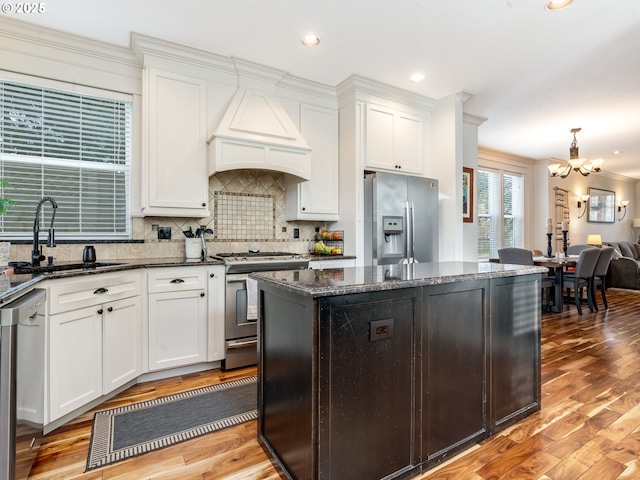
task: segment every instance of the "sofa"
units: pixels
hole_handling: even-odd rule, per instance
[[[616,251],[609,267],[608,286],[613,287],[633,289],[640,290],[640,244],[626,241],[618,242],[606,242],[605,244],[614,247]]]

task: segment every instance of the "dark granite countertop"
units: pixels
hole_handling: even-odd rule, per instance
[[[142,268],[215,265],[223,265],[221,260],[211,258],[206,261],[197,261],[187,260],[183,257],[174,258],[141,258],[112,260],[116,264],[94,268],[76,269],[34,274],[7,274],[12,270],[8,269],[0,274],[0,304],[9,302],[36,287],[39,282],[50,279],[76,277],[102,273],[123,271]],[[56,265],[62,266],[72,262],[56,262]]]
[[[271,283],[281,288],[304,296],[317,297],[340,295],[441,284],[487,278],[516,276],[548,272],[545,267],[524,266],[479,262],[435,262],[410,265],[394,265],[371,267],[330,268],[322,270],[299,270],[255,273],[250,275],[254,279]]]

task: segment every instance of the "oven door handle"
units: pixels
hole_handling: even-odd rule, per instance
[[[246,281],[248,277],[248,275],[226,275],[226,281],[228,284],[235,283],[241,283]]]
[[[257,339],[251,339],[253,340],[240,341],[236,341],[230,342],[227,344],[227,348],[231,350],[232,349],[238,349],[247,347],[255,345],[257,345]]]

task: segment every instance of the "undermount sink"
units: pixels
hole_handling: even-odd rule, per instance
[[[117,262],[109,262],[73,263],[49,265],[33,266],[26,262],[12,262],[8,265],[14,268],[14,274],[33,274],[75,270],[93,270],[97,268],[121,265],[125,263]]]

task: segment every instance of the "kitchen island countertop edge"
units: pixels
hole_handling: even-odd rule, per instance
[[[352,267],[318,270],[298,270],[263,272],[250,274],[251,278],[273,284],[280,288],[312,298],[339,295],[343,295],[449,283],[489,278],[504,277],[546,273],[547,269],[543,267],[489,263],[491,262],[466,262],[451,261],[441,262],[395,265],[385,265],[373,267]]]

